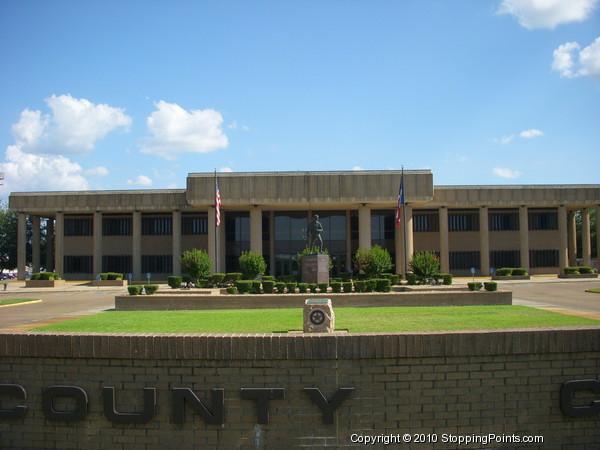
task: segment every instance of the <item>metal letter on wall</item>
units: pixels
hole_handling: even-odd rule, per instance
[[[586,380],[574,380],[565,382],[562,386],[560,392],[560,403],[561,409],[565,415],[570,416],[577,417],[593,415],[600,413],[600,381],[592,379]],[[577,391],[591,391],[599,397],[599,400],[593,400],[589,405],[577,406],[573,405],[573,394]]]
[[[111,421],[115,423],[128,424],[137,424],[149,422],[154,417],[156,408],[156,388],[144,388],[144,408],[142,413],[121,413],[116,411],[115,406],[115,387],[103,387],[102,391],[104,411],[105,416]]]
[[[280,399],[285,397],[285,388],[241,388],[241,397],[244,399],[253,399],[257,400],[257,424],[269,424],[269,399]]]
[[[53,420],[67,422],[72,422],[84,420],[88,410],[88,399],[87,394],[82,388],[75,386],[50,386],[42,392],[42,408],[45,415],[49,420]],[[71,411],[59,411],[54,408],[54,400],[58,397],[67,397],[72,398],[75,402],[75,409]]]
[[[191,389],[187,388],[172,388],[173,414],[173,419],[174,423],[181,424],[185,423],[185,407],[186,401],[200,415],[207,424],[216,425],[220,425],[224,424],[224,388],[212,388],[212,412],[206,408]]]
[[[346,388],[339,388],[330,401],[328,401],[318,388],[304,388],[304,390],[309,396],[319,407],[323,414],[323,424],[334,424],[334,412],[341,404],[352,392],[355,388],[351,387]]]
[[[14,384],[0,384],[0,396],[5,395],[11,396],[22,400],[26,400],[27,396],[25,388],[20,385]],[[27,410],[27,406],[21,405],[17,406],[12,409],[5,409],[0,406],[0,419],[20,419],[24,418]]]

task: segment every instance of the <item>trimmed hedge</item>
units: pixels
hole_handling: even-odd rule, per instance
[[[242,273],[236,272],[226,273],[224,280],[223,281],[224,284],[230,284],[235,285],[236,282],[242,279]]]
[[[566,267],[563,269],[565,274],[569,275],[570,274],[593,274],[595,273],[593,268],[586,266],[573,266],[569,267]]]
[[[484,286],[485,290],[490,292],[497,291],[498,287],[498,284],[495,282],[484,282]]]
[[[144,285],[143,288],[145,289],[146,293],[146,295],[153,295],[158,290],[159,286],[157,285]]]
[[[528,274],[527,269],[523,268],[501,268],[496,270],[495,275],[498,276],[527,276]]]
[[[415,274],[413,273],[408,273],[406,276],[408,285],[416,285],[417,283],[417,278]]]
[[[354,286],[355,292],[359,293],[366,292],[367,287],[366,284],[366,280],[357,280],[355,281],[354,282]]]
[[[524,268],[513,268],[512,272],[512,276],[527,276],[528,274],[527,270]]]
[[[251,293],[254,294],[260,294],[262,293],[261,288],[261,281],[259,280],[252,280],[251,289]]]
[[[375,279],[376,284],[376,288],[375,288],[377,292],[390,292],[391,290],[391,286],[390,279],[386,278],[382,278],[380,279]]]
[[[309,283],[309,288],[311,293],[316,293],[317,291],[317,284],[315,283]]]
[[[351,293],[353,288],[353,283],[350,281],[344,281],[346,282],[342,282],[343,292],[346,293]]]
[[[176,289],[180,288],[182,283],[183,277],[181,276],[170,276],[167,278],[168,284],[172,289]]]
[[[142,286],[136,285],[132,285],[127,287],[128,291],[130,295],[140,295],[140,294],[142,290]]]
[[[452,285],[453,281],[453,275],[451,274],[444,273],[440,273],[439,276],[442,280],[442,284],[445,285]]]
[[[335,293],[341,293],[342,287],[342,282],[340,281],[331,281],[330,286],[331,284],[332,292]]]
[[[61,278],[59,275],[53,272],[42,272],[40,273],[36,273],[32,274],[30,280],[46,280],[44,281],[53,280],[60,280]]]
[[[309,285],[308,283],[304,283],[300,282],[302,283],[298,283],[298,287],[299,293],[306,294],[304,293],[308,293],[307,292]]]
[[[326,293],[328,288],[328,283],[320,282],[322,283],[317,283],[320,293]]]
[[[513,269],[511,268],[501,268],[496,270],[495,275],[500,276],[511,276],[512,274]]]
[[[278,294],[283,294],[285,291],[286,282],[277,282],[275,283],[275,287],[276,289]]]
[[[226,288],[227,293],[230,294],[236,294],[237,292],[237,288],[234,286],[230,286]]]
[[[482,289],[483,285],[483,283],[481,282],[469,282],[468,285],[469,290],[474,291],[478,291]]]
[[[214,286],[220,286],[223,282],[226,276],[226,274],[222,273],[215,273],[210,276],[210,283]]]
[[[295,282],[288,282],[290,283],[286,283],[286,288],[288,293],[295,293],[297,285],[297,283]]]
[[[252,286],[252,280],[240,280],[235,283],[235,286],[240,294],[246,294],[250,293]]]
[[[274,289],[275,283],[275,281],[271,280],[264,280],[264,277],[262,283],[263,292],[267,294],[272,294]]]

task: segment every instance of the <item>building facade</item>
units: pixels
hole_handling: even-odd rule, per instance
[[[220,173],[218,177],[221,200],[221,225],[215,226],[215,176],[211,173],[188,174],[186,190],[162,190],[49,192],[11,193],[9,207],[19,214],[18,237],[18,273],[22,280],[26,275],[26,218],[31,215],[33,230],[31,242],[33,271],[53,270],[68,280],[90,280],[101,272],[114,271],[132,275],[134,280],[143,280],[149,272],[153,280],[161,280],[172,274],[181,274],[180,259],[182,252],[194,248],[207,250],[213,261],[216,273],[238,271],[238,258],[243,250],[262,252],[270,273],[277,275],[297,273],[296,255],[306,247],[306,229],[313,215],[318,214],[325,230],[322,236],[333,262],[332,275],[352,269],[352,258],[358,248],[379,245],[389,250],[397,273],[404,274],[410,255],[417,251],[433,251],[439,254],[442,272],[458,276],[471,274],[471,267],[480,275],[489,275],[492,269],[504,267],[526,267],[531,274],[559,273],[564,266],[577,265],[576,214],[581,216],[581,264],[592,266],[590,210],[600,208],[600,185],[450,186],[434,186],[431,170],[404,171],[405,204],[401,227],[395,227],[401,171]],[[40,231],[42,222],[46,223],[47,237],[46,261],[40,259]]]

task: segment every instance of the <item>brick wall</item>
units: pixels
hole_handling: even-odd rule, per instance
[[[600,326],[560,329],[510,330],[480,332],[308,335],[298,334],[230,335],[137,335],[60,333],[0,333],[0,384],[22,386],[26,391],[26,398],[0,393],[0,416],[22,405],[28,406],[24,418],[0,419],[0,448],[199,448],[204,446],[278,448],[301,446],[349,446],[368,437],[399,439],[408,432],[412,439],[438,440],[437,444],[398,444],[406,448],[457,448],[449,439],[494,434],[501,436],[544,436],[544,448],[590,448],[600,440],[600,413],[578,417],[566,416],[561,410],[560,390],[564,382],[575,380],[600,380]],[[43,408],[43,389],[55,386],[78,386],[87,394],[89,409],[82,419],[71,423],[49,417]],[[213,415],[217,410],[210,389],[223,388],[223,424],[209,425],[188,404],[183,423],[176,423],[172,397],[174,388],[189,388]],[[120,414],[144,411],[143,388],[155,388],[156,407],[146,423],[117,423],[105,415],[103,391],[107,386],[115,389],[114,410]],[[335,407],[332,424],[324,423],[324,414],[305,388],[317,388]],[[272,388],[273,399],[264,401],[267,408],[258,408],[259,401],[243,398],[241,388]],[[71,396],[56,396],[52,404],[54,411],[70,413],[78,408]],[[576,391],[573,402],[579,406],[600,403],[600,392]],[[335,406],[334,394],[341,388],[353,388],[349,396]],[[520,444],[494,443],[485,448],[519,448]],[[259,411],[268,410],[268,423],[260,423]],[[482,448],[481,442],[470,447]]]

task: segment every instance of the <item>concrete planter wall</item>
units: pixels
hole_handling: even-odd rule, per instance
[[[570,279],[587,278],[598,278],[598,274],[560,274],[559,273],[558,278]]]
[[[126,280],[99,280],[101,281],[94,280],[92,284],[93,286],[104,287],[124,287],[128,285],[128,281]]]
[[[65,285],[65,280],[27,280],[26,283],[25,287],[35,287],[39,288],[54,287],[61,287]]]
[[[528,275],[524,275],[520,276],[492,276],[492,280],[500,281],[513,280],[530,280],[530,276]]]

